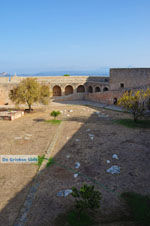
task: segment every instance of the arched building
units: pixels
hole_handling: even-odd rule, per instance
[[[150,68],[125,68],[121,69],[110,69],[110,77],[92,76],[57,76],[37,77],[37,81],[41,83],[49,86],[51,91],[51,98],[56,99],[61,98],[61,100],[65,99],[65,100],[69,98],[69,100],[73,99],[85,99],[90,100],[99,101],[104,103],[115,104],[124,91],[129,90],[150,87]],[[8,104],[12,104],[9,98],[9,92],[21,81],[26,78],[22,76],[4,77],[0,76],[0,105]]]

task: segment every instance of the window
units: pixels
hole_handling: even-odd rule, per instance
[[[120,83],[120,87],[123,88],[124,88],[124,83]]]
[[[113,102],[115,106],[116,104],[117,106],[117,98],[114,98]]]

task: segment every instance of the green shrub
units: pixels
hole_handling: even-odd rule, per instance
[[[57,116],[61,114],[60,111],[52,111],[50,114],[50,116],[54,117],[55,120]]]
[[[94,223],[93,219],[90,217],[88,213],[83,212],[79,215],[76,211],[71,211],[67,216],[67,221],[69,224],[69,226],[92,226]]]
[[[40,167],[43,161],[44,161],[45,155],[41,155],[43,156],[38,156],[38,166]]]
[[[75,204],[75,206],[78,211],[78,212],[82,212],[89,209],[89,210],[94,211],[99,208],[100,208],[101,193],[99,191],[95,191],[94,188],[94,186],[89,186],[85,184],[78,190],[74,186],[72,189],[73,192],[70,194],[76,199]]]
[[[95,217],[96,209],[98,209],[100,206],[101,194],[99,191],[95,191],[94,188],[94,186],[84,184],[79,190],[77,188],[73,187],[72,186],[72,191],[71,195],[75,198],[75,206],[71,208],[72,209],[68,212],[64,214],[61,214],[56,220],[56,225],[61,226],[91,226],[96,225]]]
[[[51,157],[50,159],[49,157],[47,164],[46,165],[47,167],[55,163],[54,159]]]
[[[149,226],[150,224],[150,197],[141,195],[141,194],[136,193],[132,192],[121,193],[121,199],[122,197],[125,201],[127,205],[130,212],[131,216],[138,225],[143,226]]]
[[[54,119],[52,120],[45,120],[46,123],[50,123],[54,125],[62,123],[61,122],[61,120],[58,120]]]
[[[125,126],[129,128],[150,128],[150,120],[140,120],[136,121],[136,122],[131,119],[120,119],[118,120],[114,120],[115,123]]]
[[[64,76],[70,76],[70,74],[64,74]]]

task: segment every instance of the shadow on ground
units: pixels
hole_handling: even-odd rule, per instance
[[[16,196],[12,198],[2,210],[0,214],[0,226],[14,225],[23,213],[17,211],[22,208],[23,201],[23,194],[27,194],[32,185],[33,187],[33,200],[29,198],[29,207],[30,211],[25,210],[29,215],[22,217],[22,223],[19,225],[38,226],[54,226],[53,222],[58,214],[63,213],[71,207],[73,203],[73,199],[70,195],[66,197],[57,197],[57,193],[62,190],[70,189],[74,186],[80,188],[84,183],[95,184],[96,189],[100,190],[102,194],[102,202],[101,206],[103,215],[115,216],[113,220],[118,219],[124,210],[124,207],[119,198],[121,192],[130,190],[142,193],[148,193],[150,185],[150,172],[147,168],[149,163],[148,156],[150,156],[147,146],[150,142],[148,138],[149,134],[142,134],[139,129],[134,131],[127,129],[123,130],[121,126],[112,124],[107,118],[98,118],[94,113],[88,118],[78,118],[74,117],[66,120],[62,132],[63,136],[59,138],[55,148],[59,150],[54,156],[55,164],[43,169],[41,173],[26,185]],[[65,145],[62,145],[63,140],[69,137],[69,121],[80,122],[83,124],[80,128],[73,136],[69,138]],[[118,164],[121,169],[121,174],[113,175],[105,172],[110,166]],[[112,154],[117,153],[120,160],[112,160]],[[81,165],[79,169],[75,169],[75,163],[79,161]],[[75,178],[74,177],[74,172],[82,174]],[[35,120],[42,123],[44,119],[40,118]],[[107,159],[111,159],[111,165],[106,163]],[[144,143],[145,139],[147,142],[145,147]],[[94,138],[91,139],[91,134],[92,134]],[[135,142],[137,138],[139,142]]]

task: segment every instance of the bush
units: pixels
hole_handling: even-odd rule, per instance
[[[100,206],[101,194],[99,191],[95,191],[94,188],[94,186],[88,185],[83,185],[79,190],[73,186],[71,195],[75,198],[75,208],[68,213],[66,217],[66,222],[67,220],[68,225],[73,226],[91,226],[95,223],[94,216],[95,210],[99,208]]]
[[[132,91],[128,92],[128,91],[124,93],[122,97],[118,99],[118,105],[120,105],[121,106],[132,114],[135,122],[137,121],[139,117],[144,116],[145,110],[146,112],[146,107],[148,104],[150,97],[150,89],[145,90],[147,91],[141,90],[139,90],[135,92]]]
[[[48,168],[51,164],[52,166],[55,162],[53,158],[51,156],[48,160],[47,164],[46,165]]]
[[[70,226],[92,226],[94,222],[92,218],[88,215],[88,213],[83,212],[79,215],[76,211],[71,211],[67,216],[67,222],[68,222]]]
[[[41,155],[43,156],[38,156],[38,166],[40,167],[43,161],[44,161],[45,155]]]
[[[64,76],[70,76],[70,74],[64,74]]]
[[[57,116],[61,114],[60,111],[53,111],[49,114],[53,117],[54,117],[55,120]]]
[[[121,119],[117,120],[114,120],[115,123],[125,126],[129,128],[150,128],[150,120],[139,120],[136,122],[131,119]]]
[[[95,191],[93,186],[92,186],[85,185],[81,187],[80,190],[76,190],[78,189],[74,187],[72,189],[73,192],[71,193],[74,198],[76,199],[75,204],[75,206],[78,211],[78,212],[82,212],[88,209],[92,211],[96,210],[96,209],[100,208],[101,193],[99,191]]]
[[[122,197],[125,201],[129,209],[131,216],[138,225],[143,226],[149,226],[150,224],[150,197],[141,195],[141,194],[136,193],[132,192],[121,193],[121,199]]]

